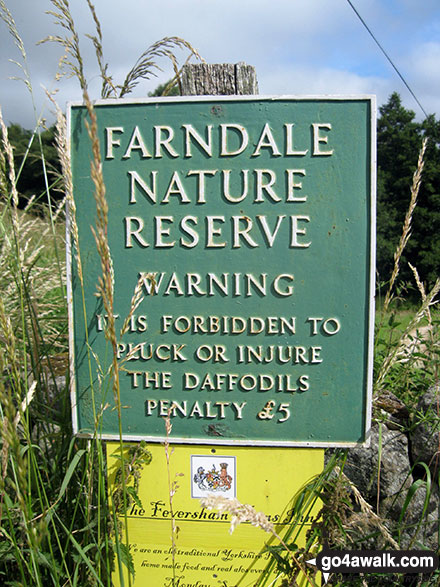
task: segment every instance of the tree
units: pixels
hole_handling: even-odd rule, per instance
[[[177,81],[173,86],[169,87],[172,81],[173,80],[168,80],[166,83],[160,84],[156,87],[154,91],[148,93],[148,97],[152,97],[171,96],[175,96],[180,95],[179,91],[179,87]],[[165,94],[164,92],[168,89],[168,90]]]
[[[17,178],[17,188],[20,198],[20,207],[25,206],[31,197],[35,195],[37,204],[47,204],[47,190],[45,174],[45,168],[49,187],[53,185],[60,173],[60,167],[54,142],[55,128],[51,127],[41,132],[41,149],[38,136],[31,131],[25,129],[18,124],[11,124],[8,128],[8,135],[14,152],[15,170]],[[51,192],[51,199],[59,199],[59,194],[55,190]]]
[[[421,124],[422,133],[428,140],[421,186],[417,205],[414,216],[414,234],[416,238],[415,242],[410,243],[409,251],[410,257],[415,259],[415,264],[423,278],[432,284],[440,275],[440,121],[436,121],[435,116],[431,115]]]
[[[412,235],[401,260],[401,280],[413,280],[408,261],[417,268],[422,279],[432,283],[440,273],[440,178],[439,153],[440,124],[433,115],[429,117],[422,123],[415,122],[415,112],[403,108],[399,94],[393,93],[386,104],[380,107],[377,133],[378,177],[377,228],[377,267],[382,281],[390,277],[393,265],[393,254],[400,237],[405,216],[408,207],[413,174],[416,168],[419,153],[424,135],[429,138],[428,146],[425,157],[425,166],[417,204],[412,221]]]

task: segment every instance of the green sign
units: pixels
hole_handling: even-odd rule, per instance
[[[137,286],[143,297],[130,319],[127,332],[118,338],[123,438],[164,440],[164,417],[170,412],[172,423],[171,438],[177,442],[290,446],[327,446],[363,442],[368,431],[371,390],[374,271],[375,103],[372,97],[321,97],[183,98],[101,102],[95,105],[109,212],[108,237],[113,260],[115,313],[118,333],[128,313]],[[71,150],[78,230],[84,277],[84,293],[80,286],[73,253],[71,278],[74,428],[79,435],[92,435],[97,424],[104,438],[118,438],[119,427],[109,375],[112,358],[105,336],[106,316],[100,299],[95,294],[101,268],[91,228],[96,213],[90,169],[92,155],[84,105],[70,106]]]

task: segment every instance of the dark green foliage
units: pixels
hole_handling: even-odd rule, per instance
[[[173,80],[168,80],[166,83],[160,84],[156,87],[154,91],[148,93],[149,98],[150,97],[173,96],[180,96],[179,87],[177,83],[175,83],[169,87]]]
[[[17,187],[20,197],[20,206],[24,207],[34,194],[38,205],[44,205],[48,203],[47,188],[55,187],[56,180],[60,173],[60,167],[54,142],[55,130],[53,126],[41,132],[40,139],[37,134],[25,129],[18,124],[11,124],[8,128],[8,134],[14,153],[17,181]],[[51,200],[59,198],[58,193],[55,189],[51,191]],[[46,184],[43,161],[45,165],[49,184]]]
[[[126,506],[128,509],[134,502],[139,508],[143,507],[138,495],[139,483],[143,467],[151,463],[152,457],[151,452],[149,451],[145,441],[140,441],[139,443],[133,444],[125,444],[124,447],[125,452],[121,454],[119,448],[115,451],[114,456],[117,461],[114,483],[116,489],[112,497],[115,510],[119,512],[123,511],[124,507],[124,498],[122,490],[123,485],[122,480],[123,474],[125,477],[125,482],[127,487]]]
[[[386,104],[380,107],[377,134],[378,177],[377,240],[377,264],[380,280],[387,280],[392,272],[393,262],[393,253],[399,240],[409,202],[413,174],[417,166],[417,161],[423,137],[427,136],[429,140],[425,158],[425,164],[417,203],[412,220],[412,236],[402,256],[400,279],[404,281],[410,281],[412,277],[408,262],[417,268],[422,279],[432,284],[440,272],[440,123],[432,114],[423,123],[415,122],[415,113],[404,108],[398,93],[393,93]]]

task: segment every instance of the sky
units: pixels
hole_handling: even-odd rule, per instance
[[[378,106],[387,102],[391,92],[398,91],[405,107],[414,111],[419,121],[425,117],[414,98],[358,18],[347,0],[93,0],[102,29],[104,57],[115,84],[121,83],[140,55],[153,43],[167,36],[181,37],[191,44],[208,63],[236,63],[242,61],[256,67],[260,95],[376,94]],[[81,100],[81,94],[77,80],[64,75],[57,81],[63,49],[55,42],[37,43],[49,35],[62,35],[66,33],[46,11],[55,10],[51,0],[0,0],[11,12],[26,52],[26,66],[32,88],[32,95],[22,80],[12,79],[23,76],[23,70],[13,60],[23,66],[23,58],[4,22],[0,21],[0,104],[6,124],[16,122],[27,128],[34,128],[36,119],[41,115],[50,124],[53,120],[53,108],[45,92],[56,92],[56,102],[64,109],[67,102]],[[393,62],[427,113],[440,118],[440,0],[350,0]],[[92,99],[100,97],[99,71],[92,42],[86,35],[95,35],[94,23],[86,0],[70,0],[71,11],[80,40],[80,45]],[[160,58],[156,77],[141,81],[131,97],[142,98],[173,75],[171,61]],[[176,50],[176,56],[182,65],[188,56],[186,51]]]

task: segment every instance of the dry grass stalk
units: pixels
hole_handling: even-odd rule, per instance
[[[53,266],[50,259],[44,260],[45,249],[51,229],[48,223],[43,219],[18,210],[14,213],[16,230],[20,236],[20,246],[18,250],[15,238],[11,238],[11,233],[10,224],[5,217],[10,211],[10,206],[0,207],[0,288],[6,311],[10,318],[17,337],[23,339],[24,333],[35,331],[36,339],[43,339],[46,347],[62,354],[66,349],[66,335],[59,336],[64,318],[60,314],[60,302],[63,303],[63,293],[60,288],[60,274]],[[61,277],[65,284],[65,268],[62,266]],[[35,328],[35,312],[38,312],[38,329]],[[26,300],[23,308],[18,300]]]
[[[101,266],[101,274],[98,279],[97,294],[102,300],[107,317],[105,335],[112,347],[112,380],[115,403],[118,415],[119,426],[121,426],[122,417],[119,378],[119,369],[117,359],[117,347],[116,328],[114,314],[114,270],[108,240],[108,204],[106,198],[106,191],[103,175],[96,113],[85,89],[84,98],[90,120],[86,125],[92,145],[91,178],[95,187],[94,194],[96,205],[96,226],[92,228]],[[119,433],[122,439],[122,427]]]
[[[86,122],[86,126],[92,146],[91,177],[94,187],[94,196],[96,204],[96,225],[92,229],[101,265],[101,274],[98,279],[97,294],[102,300],[107,316],[106,325],[104,332],[106,339],[110,342],[112,350],[111,378],[116,412],[118,417],[119,437],[119,445],[121,460],[124,460],[122,437],[122,409],[120,391],[119,368],[117,356],[117,350],[116,327],[114,313],[114,276],[113,265],[108,240],[108,206],[103,175],[96,113],[85,86],[83,86],[83,96],[90,120]],[[125,475],[122,475],[122,492],[125,520],[125,548],[129,549],[129,533],[127,519],[127,507],[128,499]],[[132,577],[129,571],[128,578],[128,586],[132,586]]]
[[[197,50],[187,41],[179,37],[166,37],[152,44],[147,50],[142,53],[126,76],[121,85],[115,84],[112,77],[108,72],[108,64],[105,63],[103,55],[103,38],[100,23],[91,0],[86,0],[95,26],[96,35],[86,35],[93,43],[102,82],[101,98],[122,97],[133,91],[141,79],[149,79],[162,69],[157,64],[157,59],[166,58],[170,60],[175,74],[175,79],[179,78],[180,72],[177,59],[174,53],[174,49],[187,50],[189,54],[186,63],[193,57],[203,61]],[[59,36],[48,36],[42,42],[52,41],[62,45],[67,54],[64,63],[78,79],[83,90],[88,89],[84,72],[84,66],[79,47],[79,40],[70,11],[68,0],[50,0],[55,9],[47,12],[55,18],[55,23],[68,31],[70,36],[66,38]]]
[[[380,388],[387,374],[393,365],[403,357],[406,359],[407,341],[424,316],[427,316],[430,327],[431,342],[434,343],[432,328],[432,319],[430,309],[431,306],[436,303],[435,298],[440,289],[440,279],[437,280],[429,295],[427,295],[423,284],[415,267],[410,264],[410,267],[413,273],[422,298],[422,303],[421,307],[409,324],[397,343],[384,360],[378,374],[376,381],[376,388],[380,390]],[[417,198],[421,182],[422,173],[424,165],[424,155],[428,141],[424,138],[419,156],[417,168],[413,176],[410,204],[405,219],[402,235],[394,256],[395,263],[389,287],[386,295],[382,314],[384,315],[387,311],[392,298],[392,290],[399,271],[399,263],[404,249],[410,237],[412,216],[417,202]]]
[[[92,229],[101,266],[101,274],[98,279],[97,290],[97,295],[101,298],[107,317],[104,333],[112,348],[111,377],[115,408],[118,419],[121,460],[124,460],[122,438],[122,412],[117,354],[117,344],[114,311],[114,280],[113,267],[108,240],[108,205],[102,167],[100,144],[96,112],[88,93],[82,57],[79,46],[79,38],[70,12],[68,0],[50,0],[57,11],[49,12],[56,18],[56,23],[68,32],[69,38],[51,37],[47,39],[60,43],[71,57],[66,59],[66,63],[78,80],[82,90],[84,103],[87,110],[88,118],[85,123],[91,144],[92,155],[91,160],[91,179],[94,187],[93,194],[96,205],[96,220],[95,225]],[[124,476],[122,476],[122,491],[125,516],[127,511],[127,490]],[[128,524],[126,518],[125,529],[125,547],[129,548]],[[89,3],[96,26],[97,20],[93,6]],[[129,572],[128,585],[132,585],[132,578]],[[97,43],[99,43],[100,29],[98,29]],[[90,482],[89,491],[93,488]]]
[[[60,352],[64,352],[66,343],[65,338],[59,336],[60,332],[59,300],[54,295],[60,288],[60,271],[54,271],[50,260],[44,262],[41,258],[45,251],[49,235],[53,236],[50,224],[40,217],[34,216],[18,209],[18,195],[16,184],[13,150],[8,138],[7,130],[0,111],[0,126],[2,134],[2,145],[0,161],[0,194],[5,203],[0,205],[0,287],[6,312],[10,318],[17,337],[25,340],[25,331],[34,333],[34,349],[39,346],[39,340],[44,339],[46,348],[52,347]],[[63,202],[61,202],[54,216],[54,222],[62,210]],[[61,271],[61,283],[65,283],[64,266]],[[37,311],[40,319],[38,327],[34,324]],[[21,361],[26,361],[22,353]]]
[[[26,63],[27,56],[23,42],[19,34],[13,17],[11,13],[8,9],[4,1],[5,0],[0,0],[0,17],[5,23],[11,36],[14,40],[14,43],[18,49],[22,57],[24,63]],[[14,63],[22,70],[24,77],[19,79],[24,82],[28,90],[32,93],[32,88],[27,68],[15,60]]]
[[[142,302],[144,298],[142,291],[143,291],[143,279],[141,275],[137,283],[131,300],[129,312],[126,318],[120,331],[120,338],[127,332],[133,315],[136,310]]]
[[[102,81],[101,97],[105,99],[116,95],[117,91],[114,85],[111,77],[108,73],[108,64],[104,64],[103,51],[103,40],[100,22],[97,16],[95,8],[90,0],[86,0],[88,5],[95,25],[97,35],[86,35],[91,39],[93,43]]]
[[[431,346],[431,359],[437,350],[438,353],[438,342],[437,344],[437,348],[435,348],[434,329],[432,318],[429,305],[428,305],[426,313],[428,320],[429,329],[428,330]],[[424,303],[427,298],[424,285],[421,281],[416,268],[410,264],[410,267],[413,273],[420,293],[422,297]],[[434,457],[435,461],[438,463],[440,456],[440,432],[437,433],[438,445],[437,453]],[[440,418],[440,398],[438,392],[436,395],[436,413],[438,418]],[[434,381],[438,381],[438,363],[435,359],[433,362],[434,366]]]
[[[0,288],[7,293],[0,309],[1,317],[0,371],[9,378],[8,386],[0,377],[0,412],[3,422],[2,438],[3,442],[1,489],[3,489],[7,474],[14,476],[8,481],[15,491],[19,524],[19,533],[26,531],[29,549],[25,539],[19,543],[24,549],[23,560],[28,572],[34,570],[37,584],[42,584],[35,563],[38,555],[42,561],[45,552],[38,549],[38,540],[45,535],[26,516],[32,515],[31,488],[27,486],[26,460],[32,453],[32,445],[27,452],[22,450],[20,434],[28,434],[24,414],[33,398],[38,384],[34,380],[28,390],[29,352],[38,360],[39,343],[52,344],[59,335],[57,328],[50,337],[42,325],[51,325],[52,307],[49,302],[42,304],[41,300],[52,293],[59,278],[59,273],[49,261],[46,267],[34,262],[46,251],[43,247],[47,226],[43,230],[44,223],[19,210],[12,149],[7,138],[6,127],[1,119],[2,145],[0,152],[0,186],[3,202],[0,209]],[[98,286],[98,293],[102,298],[105,310],[109,317],[105,333],[113,348],[113,359],[111,375],[113,379],[116,406],[120,425],[121,420],[114,312],[114,284],[112,262],[107,238],[108,214],[95,112],[88,94],[83,62],[68,0],[51,0],[56,24],[64,30],[65,36],[54,36],[49,39],[62,45],[65,52],[63,63],[80,82],[88,115],[88,131],[92,147],[91,175],[93,183],[97,217],[95,235],[102,273]],[[58,151],[62,165],[66,191],[73,218],[75,214],[65,121],[58,112]],[[103,83],[103,94],[114,95],[121,89],[114,86],[103,57],[101,28],[91,0],[86,0],[95,23],[96,33],[92,38]],[[149,57],[169,57],[176,72],[177,62],[172,54],[172,48],[190,48],[183,41],[171,37],[150,47]],[[95,456],[90,454],[83,474],[89,485],[86,502],[86,531],[90,534],[91,511],[96,501],[92,496]],[[0,0],[0,16],[7,24],[22,55],[25,81],[32,92],[25,65],[26,54],[12,17],[6,8],[4,0]],[[132,88],[136,83],[136,76],[145,77],[148,58],[147,51],[137,63],[138,70],[130,72],[128,80]],[[81,282],[82,277],[77,224],[72,222],[71,229],[75,243]],[[132,301],[129,320],[141,300],[141,290],[136,288]],[[34,349],[30,349],[29,333],[35,332]],[[12,214],[13,231],[7,221],[7,214]],[[57,543],[64,556],[67,548]],[[33,562],[34,568],[26,563],[27,556]],[[53,303],[59,311],[60,304],[58,299]],[[123,493],[126,500],[125,482],[123,478]],[[29,471],[29,480],[34,484],[34,478]],[[102,449],[98,442],[96,447],[99,453]],[[89,570],[99,579],[90,565]],[[36,518],[45,519],[45,515],[41,514]],[[126,541],[127,550],[129,542],[127,532]],[[28,307],[30,315],[24,314]],[[101,491],[104,484],[99,481]],[[14,336],[19,337],[17,345]]]
[[[86,88],[87,84],[84,72],[84,66],[81,53],[79,47],[79,37],[76,31],[70,9],[68,0],[50,0],[55,9],[54,11],[47,11],[47,14],[52,15],[55,19],[55,24],[68,32],[69,37],[53,36],[48,36],[39,43],[43,43],[48,41],[55,42],[62,45],[66,52],[66,56],[64,63],[71,71],[72,75],[76,77],[79,81],[82,89]]]
[[[282,538],[278,535],[273,524],[267,518],[263,512],[257,512],[250,504],[243,504],[235,498],[229,498],[219,495],[211,495],[200,499],[201,506],[207,509],[215,509],[222,513],[229,512],[231,515],[231,523],[229,533],[231,534],[240,523],[248,523],[265,531],[277,539],[286,551],[296,567],[300,569],[308,583],[312,586],[316,584],[310,579],[306,568],[303,564],[291,551]]]
[[[14,426],[16,429],[21,420],[22,416],[25,412],[30,404],[35,394],[37,383],[35,380],[31,385],[24,399],[22,400],[20,410],[18,410],[16,415],[14,419]]]
[[[411,225],[413,213],[417,203],[417,199],[421,182],[422,175],[424,164],[424,156],[428,141],[425,137],[423,141],[418,160],[417,168],[413,176],[413,180],[411,190],[411,194],[410,203],[406,214],[401,237],[394,255],[394,265],[393,270],[383,307],[383,314],[387,314],[388,308],[393,296],[393,288],[399,272],[400,266],[400,261],[403,253],[411,234]]]
[[[438,278],[429,294],[425,296],[419,309],[402,334],[398,342],[391,350],[384,360],[378,373],[375,384],[376,391],[380,391],[386,376],[394,364],[399,361],[407,345],[405,342],[410,334],[418,325],[422,319],[427,313],[432,305],[437,303],[436,297],[440,290],[440,278]]]
[[[335,473],[341,475],[350,488],[356,501],[360,507],[361,513],[352,515],[350,521],[351,525],[368,526],[372,526],[378,529],[385,541],[398,551],[400,547],[390,534],[384,525],[381,518],[376,514],[371,506],[362,496],[358,489],[338,467],[335,467]]]
[[[120,89],[119,96],[120,98],[133,91],[140,79],[148,79],[154,74],[155,70],[161,70],[157,63],[157,59],[165,57],[171,61],[176,77],[179,78],[179,70],[177,60],[173,51],[175,48],[189,50],[189,55],[187,62],[193,56],[202,61],[204,61],[201,57],[196,49],[189,43],[183,39],[178,37],[166,37],[151,45],[138,59],[133,67],[127,75],[122,85],[117,87]]]
[[[63,183],[64,187],[65,198],[68,208],[68,229],[72,237],[75,250],[75,258],[81,286],[83,288],[84,284],[79,242],[78,228],[76,220],[76,206],[73,194],[73,184],[71,167],[70,162],[70,156],[69,139],[67,135],[67,126],[66,119],[59,106],[55,104],[56,108],[55,145],[59,161],[61,165]]]
[[[12,204],[12,212],[13,224],[15,231],[15,237],[19,238],[17,211],[19,201],[18,192],[16,186],[17,182],[16,180],[14,160],[13,149],[8,137],[8,132],[2,114],[1,107],[0,109],[0,126],[2,138],[2,144],[6,157],[6,161],[8,169],[9,185],[9,190],[8,187],[6,177],[3,175],[2,182],[2,192],[4,189],[4,196],[7,200],[9,192]]]
[[[229,498],[218,495],[211,495],[200,499],[201,505],[207,509],[215,509],[222,513],[229,512],[231,515],[231,522],[229,530],[231,535],[239,524],[248,522],[252,525],[261,529],[278,537],[276,533],[274,525],[269,521],[263,512],[257,512],[250,504],[243,504],[235,498]]]
[[[17,349],[16,338],[10,317],[7,314],[2,298],[0,298],[0,338],[4,352],[3,358],[7,360],[4,368],[7,372],[12,385],[13,385],[15,390],[19,390],[21,386],[20,358]]]
[[[173,585],[175,584],[176,576],[175,577],[176,563],[176,553],[177,549],[176,544],[176,540],[180,529],[177,525],[175,519],[173,507],[173,502],[174,496],[179,486],[177,479],[171,480],[171,457],[174,451],[171,447],[169,441],[172,429],[172,424],[170,419],[171,409],[169,409],[167,417],[164,418],[166,433],[166,438],[164,445],[167,469],[169,496],[169,503],[171,518],[171,551],[172,561]],[[175,477],[183,476],[183,473],[177,473]]]
[[[424,303],[427,297],[426,291],[424,285],[419,276],[417,269],[409,262],[409,267],[413,273],[417,286],[421,295],[422,301]],[[426,316],[428,320],[428,324],[429,328],[428,329],[430,341],[433,346],[435,342],[434,339],[434,330],[432,317],[430,309],[430,305],[427,306],[426,312]],[[436,381],[438,376],[435,376]]]

